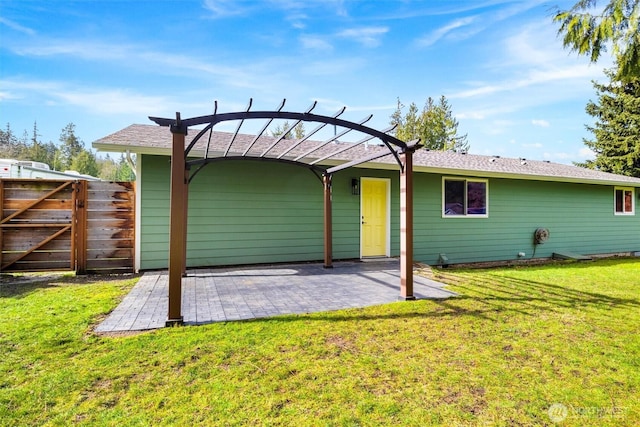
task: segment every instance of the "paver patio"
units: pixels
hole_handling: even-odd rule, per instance
[[[185,324],[196,325],[222,321],[229,321],[260,318],[286,314],[297,314],[327,311],[384,304],[398,300],[400,285],[399,261],[393,260],[378,262],[335,262],[333,269],[326,269],[320,264],[306,264],[189,270],[183,281],[182,294],[182,312]],[[96,328],[96,332],[118,332],[154,329],[164,327],[167,318],[168,300],[168,271],[146,272],[134,287],[113,312]],[[417,299],[440,299],[455,296],[453,292],[443,289],[446,285],[414,274],[414,294]]]

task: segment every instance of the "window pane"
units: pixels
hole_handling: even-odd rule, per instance
[[[464,189],[465,183],[464,181],[450,180],[445,180],[445,198],[444,215],[465,215],[464,196]]]
[[[615,190],[615,212],[618,213],[623,213],[623,197],[624,191],[622,190]]]
[[[624,212],[628,213],[632,213],[633,212],[632,195],[632,191],[630,190],[625,190],[624,193]]]
[[[467,214],[472,215],[484,215],[487,213],[486,204],[486,182],[473,182],[469,181],[471,182],[467,182]]]

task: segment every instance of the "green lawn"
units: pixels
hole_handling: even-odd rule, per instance
[[[563,263],[544,266],[474,270],[436,270],[434,274],[462,296],[444,301],[400,302],[371,308],[193,327],[171,328],[129,336],[111,337],[93,335],[92,328],[109,312],[135,283],[135,279],[60,278],[36,284],[10,285],[0,281],[0,425],[314,425],[423,425],[554,425],[553,419],[563,426],[632,426],[640,423],[640,259],[613,259],[587,263]]]

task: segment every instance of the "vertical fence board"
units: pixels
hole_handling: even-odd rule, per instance
[[[86,271],[93,273],[106,273],[133,272],[134,266],[135,242],[133,237],[135,233],[135,184],[130,182],[113,182],[91,181],[87,183],[86,225]]]
[[[29,271],[74,270],[79,274],[90,273],[117,273],[134,272],[135,239],[135,184],[130,182],[72,181],[65,181],[36,179],[0,179],[0,271],[7,272]],[[72,230],[61,232],[66,226]]]

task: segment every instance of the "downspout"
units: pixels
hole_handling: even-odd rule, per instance
[[[131,159],[131,154],[130,150],[126,150],[126,160],[132,172],[137,179],[137,174],[136,165],[132,158]]]

